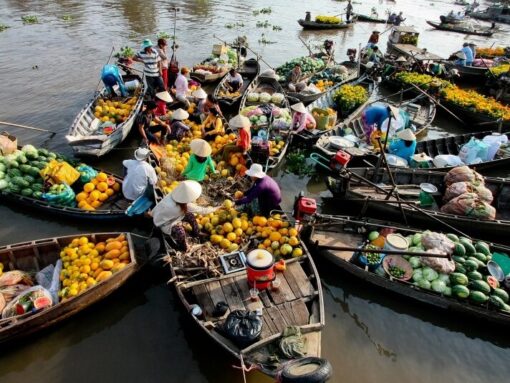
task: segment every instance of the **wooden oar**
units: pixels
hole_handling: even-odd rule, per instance
[[[55,134],[56,136],[56,132],[55,132],[45,129],[38,128],[30,126],[13,123],[6,122],[4,121],[0,121],[0,125],[4,125],[21,128],[30,130],[39,131],[41,132],[50,133],[50,138],[52,138]]]
[[[395,255],[400,255],[402,256],[406,255],[426,257],[443,258],[450,258],[450,256],[444,254],[440,254],[423,252],[400,251],[396,250],[376,249],[351,247],[347,246],[323,245],[317,244],[318,248],[337,251],[349,251],[365,253],[381,253]]]

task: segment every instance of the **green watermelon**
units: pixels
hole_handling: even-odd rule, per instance
[[[487,295],[482,292],[478,291],[472,291],[474,290],[470,291],[469,298],[473,301],[477,303],[486,303],[489,298]]]
[[[464,299],[466,298],[470,295],[470,291],[469,290],[466,286],[460,285],[454,285],[451,289],[452,295],[456,296],[456,297]]]
[[[20,177],[22,174],[20,170],[16,168],[12,168],[7,171],[7,175],[12,178],[16,177]]]
[[[459,237],[456,235],[452,233],[448,233],[447,235],[446,233],[447,238],[449,238],[452,242],[456,243],[459,242]]]
[[[453,255],[452,258],[455,262],[457,262],[461,264],[462,264],[467,260],[463,257],[458,255]]]
[[[472,280],[470,283],[470,288],[475,290],[480,291],[485,294],[489,294],[491,291],[491,289],[487,282],[486,282],[482,280]]]
[[[478,253],[473,254],[473,258],[474,257],[478,260],[485,264],[486,264],[487,260],[487,259],[486,255],[480,252],[476,252]]]
[[[495,295],[490,295],[489,300],[490,303],[495,306],[499,308],[500,308],[504,307],[505,303],[499,296]]]
[[[21,194],[24,196],[29,197],[31,197],[33,193],[33,190],[29,188],[25,188],[21,190]]]
[[[472,271],[467,273],[467,276],[470,281],[478,280],[482,280],[483,278],[482,274],[477,271]]]
[[[456,243],[455,245],[454,254],[462,257],[466,255],[466,250],[464,246],[460,243]]]
[[[492,255],[491,254],[489,245],[485,242],[481,241],[477,241],[479,242],[476,242],[475,247],[476,251],[482,253],[486,256]]]
[[[471,260],[472,257],[469,258],[471,259],[465,260],[467,261],[462,265],[469,271],[475,271],[478,269],[479,265],[477,261],[472,259]]]
[[[455,272],[450,274],[450,280],[452,285],[464,285],[464,286],[468,285],[468,278],[467,276],[463,274],[458,272]]]
[[[509,301],[509,295],[505,290],[498,288],[494,288],[493,291],[493,295],[495,295],[499,297],[506,303],[510,302]]]
[[[21,164],[19,168],[22,173],[28,174],[30,172],[31,166],[27,164]]]
[[[466,251],[466,254],[474,254],[476,251],[475,247],[474,247],[469,239],[463,237],[459,240],[461,244],[462,244]]]
[[[460,274],[465,274],[467,271],[463,265],[464,264],[461,264],[457,262],[455,262],[455,272],[462,273]]]

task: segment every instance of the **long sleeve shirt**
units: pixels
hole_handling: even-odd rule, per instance
[[[155,185],[158,179],[155,171],[146,161],[130,160],[123,161],[123,165],[127,170],[127,175],[122,184],[122,189],[124,197],[129,200],[135,200],[143,194],[148,184]]]
[[[242,128],[239,131],[239,135],[236,144],[238,147],[242,148],[243,152],[245,152],[249,150],[251,146],[251,129],[249,128],[246,129]]]
[[[465,46],[467,47],[463,47],[461,51],[462,52],[466,55],[466,65],[472,65],[473,61],[473,52],[469,46]]]
[[[188,80],[184,75],[180,74],[176,78],[175,82],[176,96],[181,96],[186,97],[188,92]]]
[[[214,163],[210,156],[203,162],[199,162],[194,154],[190,158],[186,167],[182,173],[182,176],[189,180],[194,180],[198,182],[203,181],[209,168],[213,174],[215,172],[215,168]]]
[[[172,194],[168,194],[155,206],[152,212],[153,220],[155,227],[161,228],[164,226],[170,227],[180,222],[184,218],[185,212],[180,207],[172,198]],[[187,211],[192,213],[205,215],[213,212],[216,209],[212,207],[202,207],[193,203],[187,203]]]
[[[101,78],[105,85],[109,87],[113,87],[113,85],[118,84],[120,90],[123,97],[127,97],[128,93],[125,87],[123,79],[117,66],[112,64],[108,64],[103,66],[101,74]]]
[[[256,199],[258,200],[261,215],[268,216],[271,210],[280,209],[281,197],[281,192],[279,187],[275,180],[266,175],[264,178],[258,179],[250,189],[246,192],[245,196],[236,202],[237,205],[241,205],[249,203]]]

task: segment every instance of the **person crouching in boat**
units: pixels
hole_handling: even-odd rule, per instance
[[[416,137],[411,129],[407,128],[397,133],[397,139],[395,140],[389,145],[388,152],[404,159],[410,164],[412,158],[415,153],[417,143],[416,142]]]
[[[128,93],[118,67],[112,64],[108,64],[103,66],[101,74],[101,78],[106,88],[107,94],[110,96],[115,96],[116,94],[113,87],[118,84],[122,97],[127,97]]]
[[[202,135],[203,139],[210,141],[214,140],[218,136],[224,135],[225,131],[222,120],[217,108],[213,107],[209,109],[207,118],[203,121]]]
[[[194,121],[195,123],[200,124],[206,117],[206,106],[208,94],[201,88],[200,88],[192,92],[193,101],[197,105],[190,117],[190,120]]]
[[[292,121],[292,125],[294,132],[298,133],[305,129],[311,130],[316,128],[316,122],[314,118],[306,109],[303,103],[301,102],[292,105],[291,108],[294,112]]]
[[[165,135],[170,135],[171,131],[170,126],[155,115],[157,107],[156,103],[153,101],[148,101],[146,104],[145,110],[139,114],[136,120],[136,125],[144,141],[147,145],[151,143],[161,144]],[[151,125],[151,121],[155,121],[157,125]],[[157,133],[160,133],[160,137],[156,136]]]
[[[362,114],[362,123],[366,141],[369,143],[373,132],[376,126],[381,127],[385,120],[389,118],[391,112],[387,106],[383,104],[374,104],[365,108]]]
[[[234,143],[228,144],[223,147],[222,160],[227,161],[231,154],[240,152],[246,155],[249,151],[251,147],[251,125],[250,120],[246,117],[241,115],[237,115],[229,121],[229,127],[232,129],[237,130],[237,141]]]
[[[243,79],[241,74],[237,72],[235,68],[232,68],[226,76],[225,86],[228,91],[231,92],[236,92],[242,87],[243,83]]]
[[[204,139],[193,139],[190,144],[191,155],[186,167],[181,174],[185,179],[200,182],[204,180],[209,169],[212,173],[216,173],[214,163],[211,157],[212,150],[210,145]]]
[[[187,235],[183,223],[188,223],[191,227],[191,231],[190,235],[193,237],[199,237],[199,226],[194,214],[208,214],[213,212],[218,208],[212,207],[201,207],[195,203],[202,193],[202,187],[197,181],[187,180],[181,182],[172,192],[164,197],[154,208],[151,214],[153,218],[154,225],[160,229],[165,234],[170,236],[174,242],[177,249],[184,252],[188,250],[186,238]]]
[[[168,138],[174,140],[180,141],[186,135],[191,131],[190,127],[182,121],[189,119],[189,113],[184,110],[180,108],[173,112],[171,116],[172,120],[170,127],[171,131]]]
[[[125,198],[132,201],[143,195],[148,185],[154,185],[157,183],[158,179],[157,175],[153,167],[149,165],[149,163],[145,161],[149,155],[149,149],[145,148],[137,148],[134,154],[134,160],[124,160],[123,165],[126,169],[127,173],[122,183],[122,191]]]
[[[271,211],[280,209],[281,197],[281,191],[279,186],[276,181],[266,174],[263,170],[262,165],[255,163],[244,173],[251,178],[254,183],[252,187],[245,193],[245,196],[235,201],[235,205],[243,205],[248,204],[255,200],[257,201],[258,206],[255,210],[260,214],[264,216],[269,216]]]
[[[167,110],[167,104],[172,102],[173,100],[169,93],[167,91],[163,91],[163,92],[156,93],[155,98],[156,105],[157,107],[155,113],[157,117],[162,119],[166,118]]]

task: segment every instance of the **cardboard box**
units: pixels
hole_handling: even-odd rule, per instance
[[[10,154],[14,153],[17,149],[17,139],[16,137],[11,135],[6,132],[2,132],[0,135],[0,155],[4,156]]]
[[[214,44],[216,45],[213,45],[212,54],[215,55],[220,56],[227,53],[227,46],[218,44]]]

